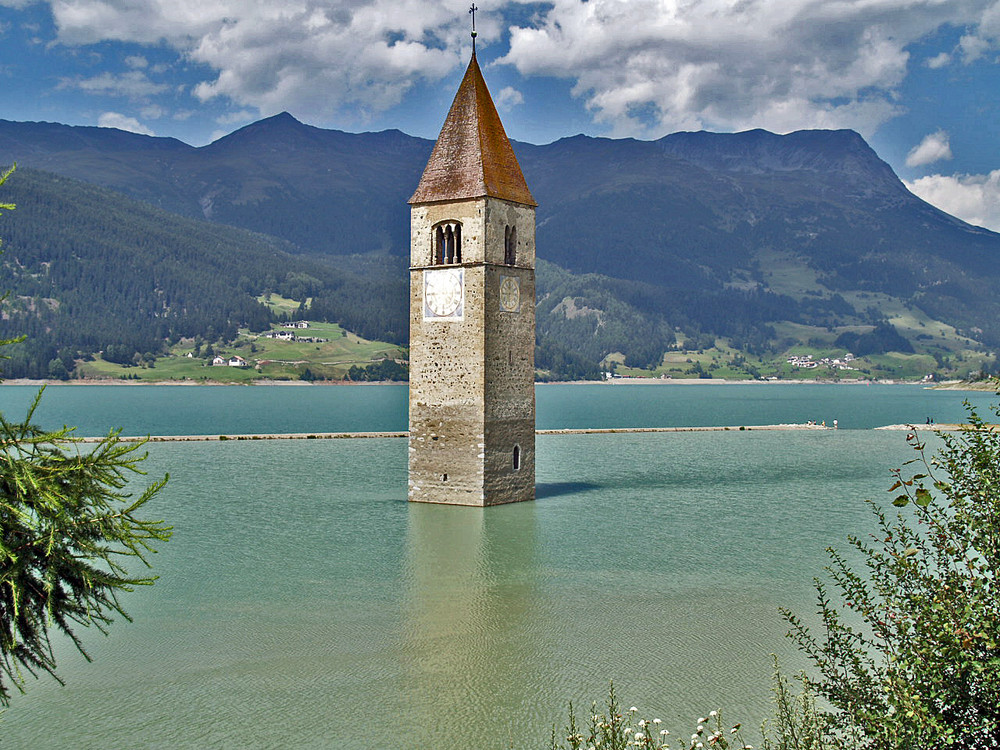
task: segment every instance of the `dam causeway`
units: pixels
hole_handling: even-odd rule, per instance
[[[408,431],[377,431],[373,432],[336,432],[190,435],[156,436],[124,436],[119,439],[128,442],[185,442],[322,439],[359,439],[408,438]],[[815,424],[776,424],[770,425],[671,427],[536,429],[536,435],[625,434],[692,432],[738,431],[833,431],[833,427]],[[963,426],[955,424],[912,425],[899,424],[874,428],[881,430],[908,430],[957,431]],[[76,442],[95,443],[103,441],[105,437],[81,437]]]

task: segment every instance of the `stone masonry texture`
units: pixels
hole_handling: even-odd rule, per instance
[[[535,499],[534,321],[535,317],[535,222],[533,206],[490,197],[476,199],[415,204],[411,208],[409,459],[409,497],[411,501],[481,506]],[[424,274],[443,268],[462,268],[464,276],[464,303],[461,320],[424,319]],[[444,220],[462,224],[462,263],[442,266],[432,265],[434,227]],[[515,279],[520,289],[520,305],[514,312],[502,309],[499,288],[505,276]],[[507,227],[517,228],[516,260],[512,266],[504,264],[504,240]],[[519,465],[515,468],[514,449],[518,449]]]

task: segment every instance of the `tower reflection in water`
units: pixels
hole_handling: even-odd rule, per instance
[[[404,606],[405,698],[409,739],[412,746],[436,747],[457,746],[455,742],[475,742],[470,747],[508,746],[505,738],[524,735],[513,727],[551,720],[551,706],[539,705],[538,689],[551,670],[544,660],[546,617],[541,594],[536,507],[532,502],[493,508],[460,508],[412,503],[408,509],[407,552],[407,600]],[[464,736],[453,736],[457,726]]]

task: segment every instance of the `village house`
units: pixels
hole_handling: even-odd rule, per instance
[[[819,364],[813,360],[811,355],[793,355],[787,359],[787,363],[792,365],[794,367],[809,369],[816,368]]]
[[[261,337],[277,340],[286,341],[295,341],[307,343],[324,343],[329,340],[325,338],[306,336],[298,336],[290,330],[270,330],[260,334]],[[309,324],[304,320],[294,324],[290,323],[283,324],[283,328],[308,328]]]
[[[834,358],[824,357],[817,362],[813,360],[812,355],[793,355],[786,360],[788,364],[798,368],[807,369],[812,369],[822,365],[835,369],[842,370],[856,370],[857,368],[851,367],[848,363],[853,362],[855,358],[852,353],[848,353],[842,358]]]
[[[297,338],[295,334],[290,331],[279,331],[271,330],[260,335],[263,337],[277,340],[290,341],[295,341]]]

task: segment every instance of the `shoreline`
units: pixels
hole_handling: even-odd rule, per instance
[[[882,380],[847,379],[839,380],[817,379],[797,379],[763,380],[742,379],[738,380],[718,378],[672,378],[668,379],[650,378],[628,378],[624,377],[611,380],[585,381],[536,381],[536,385],[574,385],[579,384],[612,385],[648,385],[652,386],[685,385],[710,386],[739,385],[852,385],[928,385],[920,381]]]
[[[995,391],[997,386],[985,386],[980,383],[965,383],[961,381],[945,381],[938,383],[928,383],[920,381],[886,380],[869,381],[860,379],[846,380],[807,379],[785,380],[742,380],[687,378],[660,379],[656,378],[619,378],[612,380],[548,381],[536,381],[535,386],[564,385],[629,385],[662,386],[678,385],[689,386],[736,386],[759,385],[789,386],[802,385],[847,385],[856,386],[879,385],[896,385],[919,386],[930,389],[968,391]],[[12,378],[0,380],[0,388],[4,385],[35,386],[116,386],[127,387],[150,386],[219,387],[276,386],[285,387],[301,387],[316,386],[325,387],[348,386],[401,385],[408,381],[328,381],[310,382],[294,380],[279,380],[261,379],[244,382],[174,380],[143,381],[89,378],[62,380]]]
[[[311,382],[295,380],[282,380],[260,379],[242,382],[175,380],[157,380],[153,381],[85,378],[65,380],[57,380],[18,378],[0,378],[0,388],[4,385],[40,386],[112,386],[131,387],[154,386],[217,387],[276,386],[302,387],[315,386],[340,386],[353,385],[362,386],[396,384],[402,384],[407,381],[329,381]]]

